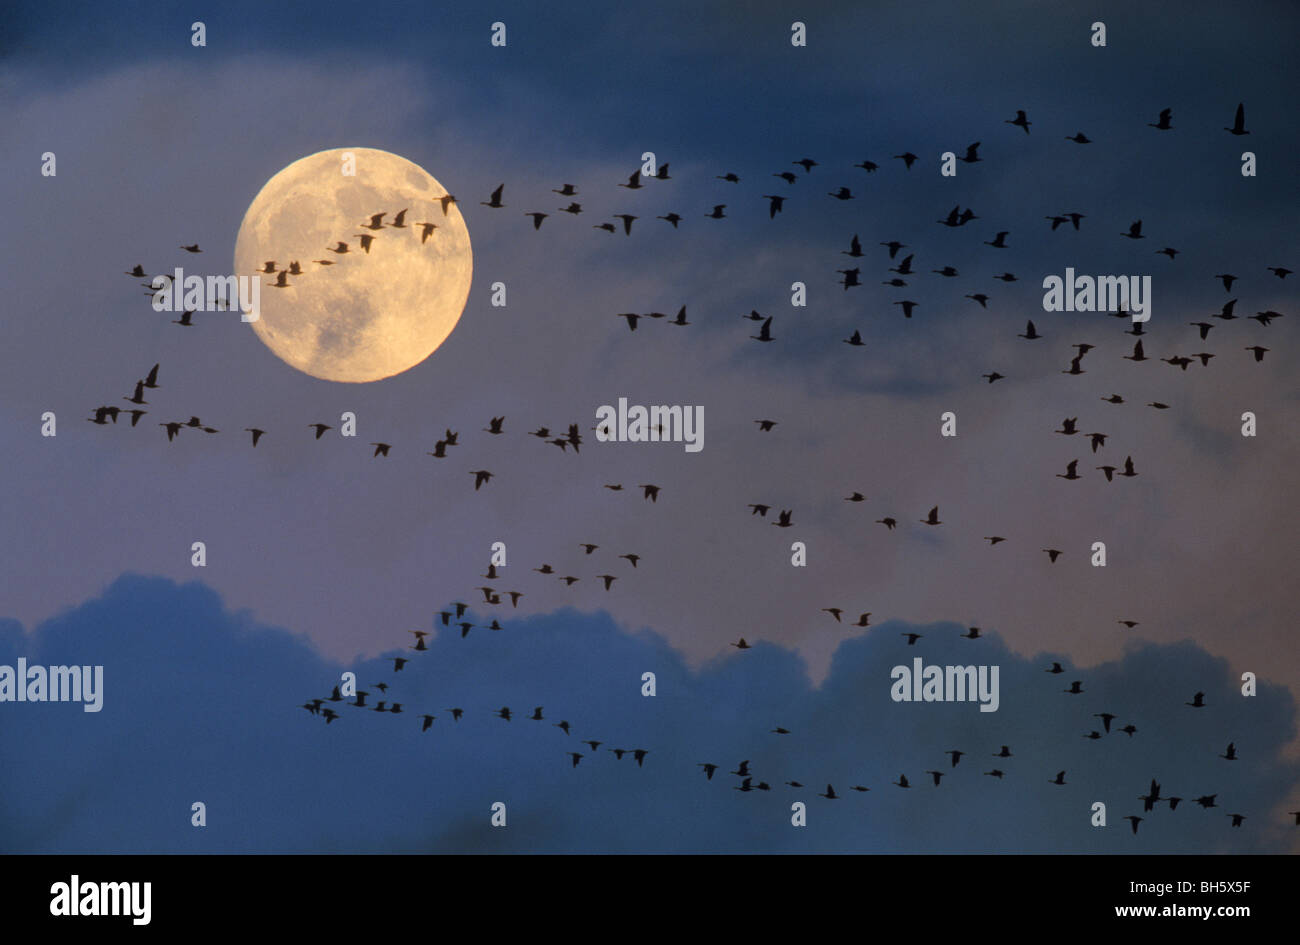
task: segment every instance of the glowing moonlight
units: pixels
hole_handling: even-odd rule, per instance
[[[386,151],[363,148],[341,148],[302,157],[272,177],[253,200],[241,224],[235,250],[236,274],[263,273],[259,320],[251,323],[261,340],[283,361],[316,378],[346,382],[370,382],[401,373],[427,359],[453,331],[465,307],[472,275],[472,254],[467,230],[456,204],[450,203],[445,214],[438,199],[448,192],[434,177],[414,163]],[[301,275],[286,274],[287,288],[274,287],[280,272],[295,262],[301,267]],[[355,176],[342,174],[347,153],[355,155]],[[363,228],[379,212],[384,212],[382,229]],[[368,253],[363,250],[360,235],[374,236]],[[265,262],[274,261],[277,275],[264,273]],[[393,225],[398,212],[406,209],[402,227]],[[437,224],[426,240],[422,223]],[[334,253],[340,242],[347,244],[347,253]]]

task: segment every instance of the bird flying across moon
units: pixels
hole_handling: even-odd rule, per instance
[[[358,233],[363,224],[371,241],[368,252],[339,253],[330,267],[312,265],[287,279],[288,286],[260,293],[260,317],[251,324],[257,335],[278,358],[309,375],[326,380],[358,383],[374,381],[399,374],[424,361],[448,338],[464,310],[472,277],[472,253],[467,229],[456,203],[449,204],[445,217],[438,201],[449,192],[428,172],[403,157],[381,150],[356,147],[322,151],[299,159],[271,177],[246,211],[236,242],[234,274],[249,276],[260,269],[262,259],[316,260],[341,242],[361,250]],[[413,220],[436,217],[438,224],[432,236],[422,241],[419,229],[401,224],[404,209]],[[355,174],[345,174],[347,154],[355,157]]]

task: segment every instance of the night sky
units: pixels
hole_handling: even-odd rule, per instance
[[[610,5],[229,4],[203,9],[160,4],[12,3],[0,19],[5,370],[0,375],[5,577],[0,584],[0,663],[104,665],[104,708],[0,702],[0,850],[7,852],[1285,852],[1298,848],[1300,648],[1295,645],[1296,275],[1298,264],[1294,41],[1300,10],[1288,3],[1102,3],[1079,13],[1031,3]],[[474,281],[457,329],[427,361],[368,385],[327,382],[288,367],[231,313],[198,313],[187,330],[154,310],[128,269],[229,274],[243,213],[268,179],[301,156],[342,147],[387,149],[425,168],[458,197],[473,246]],[[1043,277],[1077,273],[1151,276],[1154,297],[1138,363],[1128,318],[1043,311]],[[892,702],[890,668],[912,662],[1000,666],[1000,705]],[[704,445],[596,442],[596,410],[619,401],[703,406]],[[120,404],[155,362],[160,378],[140,425],[84,423],[99,404]],[[330,724],[300,706],[328,694],[348,670],[371,698]],[[585,437],[578,455],[526,434],[576,423]],[[194,415],[221,431],[168,438],[157,422]],[[671,178],[620,189],[650,150]],[[980,160],[941,177],[939,155],[977,143]],[[306,428],[356,413],[355,440]],[[689,326],[644,317],[632,332],[619,312],[674,314],[685,305]],[[454,600],[468,603],[469,636],[438,619]],[[1141,810],[1151,780],[1182,803]],[[509,549],[498,580],[482,577],[496,541]],[[750,310],[772,317],[773,344],[758,344]],[[771,791],[738,792],[742,759]],[[461,432],[446,460],[426,456],[448,428]],[[563,183],[578,189],[582,215],[561,214]],[[978,215],[965,227],[940,226],[954,204]],[[883,285],[912,253],[906,287]],[[428,652],[409,651],[413,629],[431,632]],[[476,588],[523,592],[492,606]],[[402,715],[370,711],[377,698],[403,703]],[[1226,133],[1241,102],[1249,136]],[[1102,476],[1131,456],[1138,477]],[[190,825],[192,802],[207,804],[207,827]],[[793,21],[807,24],[807,47],[790,45]],[[504,181],[504,210],[479,205]],[[1108,827],[1090,826],[1094,802],[1106,803]],[[206,567],[191,566],[191,542],[206,543]],[[791,826],[793,802],[807,804],[807,827]],[[508,805],[507,827],[489,824],[496,801]],[[804,542],[808,566],[792,567],[792,542]],[[506,23],[507,46],[490,45],[494,21]],[[1083,213],[1078,229],[1043,218]],[[472,469],[496,474],[475,491]]]

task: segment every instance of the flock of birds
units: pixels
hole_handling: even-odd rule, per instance
[[[311,698],[300,707],[329,725],[343,717],[333,706],[341,704],[382,714],[414,716],[420,733],[429,732],[440,717],[432,711],[407,711],[403,702],[390,701],[389,692],[397,683],[396,676],[413,660],[411,656],[385,657],[393,663],[393,677],[356,691],[350,702],[336,684],[329,696]],[[1091,714],[1101,723],[1081,737],[1096,742],[1116,732],[1133,739],[1140,729],[1131,721],[1114,726],[1121,718],[1116,712],[1100,711]],[[543,705],[522,712],[504,706],[491,710],[491,716],[509,722],[517,718],[535,722],[547,722],[571,738],[574,726],[567,718],[551,723]],[[739,793],[769,792],[774,789],[745,758],[728,772],[737,779],[731,788]],[[912,776],[922,785],[927,779],[935,789],[943,786],[944,777],[958,778],[958,763],[971,752],[961,749],[944,750],[948,763]],[[471,605],[457,600],[436,615],[442,626],[459,628],[462,640],[476,624],[466,620]],[[1136,797],[1143,802],[1143,814],[1151,814],[1158,803],[1166,803],[1173,812],[1185,797],[1161,793],[1161,786],[1153,777],[1148,792]],[[989,753],[998,762],[978,775],[1002,781],[1010,775],[1011,759],[1017,755],[1004,743],[998,751]],[[575,769],[586,758],[590,764],[602,745],[612,744],[607,740],[588,738],[577,741],[590,749],[590,753],[563,748],[564,764]],[[607,747],[619,762],[629,755],[640,768],[652,750],[639,747]],[[487,605],[502,605],[502,592],[517,606],[520,591],[499,592],[489,586],[480,587]],[[411,630],[415,640],[407,648],[417,653],[428,651],[429,630]],[[1205,809],[1218,808],[1219,791],[1191,797],[1191,802]],[[713,760],[693,763],[710,783],[723,765]],[[837,792],[832,781],[815,794],[827,800],[838,800],[848,795]],[[1087,694],[1082,680],[1073,680],[1061,692],[1073,696]],[[1207,709],[1204,691],[1198,691],[1184,705],[1194,709]],[[1231,741],[1218,757],[1231,763],[1240,759],[1235,743]],[[458,705],[441,710],[448,713],[453,724],[461,721],[467,711]],[[905,772],[889,783],[903,790],[916,786]],[[1066,770],[1059,770],[1044,782],[1057,786],[1067,786]],[[804,781],[782,777],[781,784],[798,792],[808,786]],[[1138,814],[1125,815],[1135,836],[1144,817]],[[1067,670],[1056,660],[1043,671],[1055,677]],[[775,725],[768,734],[784,737],[796,734],[782,725]],[[1228,812],[1231,827],[1241,827],[1247,815]],[[972,626],[960,637],[974,641],[981,638],[980,628]],[[869,785],[853,783],[845,790],[862,794],[872,791]],[[484,578],[491,580],[500,578],[496,567],[490,564]],[[922,634],[904,632],[908,645],[914,645]],[[500,631],[506,629],[495,618],[485,629]],[[870,614],[862,614],[856,626],[868,627]],[[600,547],[590,543],[581,545],[588,556]],[[544,574],[554,573],[549,564],[533,569]],[[367,701],[375,690],[385,698],[373,703]],[[634,568],[639,556],[626,554],[618,556],[629,560]],[[752,649],[743,637],[732,647]],[[827,607],[838,622],[842,611]],[[1290,812],[1295,818],[1300,827],[1300,812]],[[1134,627],[1135,621],[1120,621]]]
[[[329,725],[343,716],[333,707],[340,704],[389,715],[413,714],[421,732],[428,732],[439,717],[431,711],[411,711],[388,695],[396,679],[358,690],[349,702],[336,685],[328,697],[310,699],[302,707]],[[132,406],[100,405],[90,421],[100,425],[116,424],[120,413],[129,415],[132,428],[146,412],[146,392],[159,389],[157,363],[135,385],[132,395],[122,398]],[[899,253],[910,246],[894,238],[879,241],[888,253],[889,266],[882,283],[892,288],[906,288],[917,274],[915,252],[898,258]],[[377,212],[357,226],[370,232],[355,234],[364,253],[369,253],[380,229],[407,229],[406,210]],[[458,629],[463,639],[476,627],[498,632],[505,629],[497,618],[486,624],[466,620],[470,605],[460,601],[438,614],[442,627]],[[528,435],[578,455],[582,441],[579,423],[569,423],[565,432],[542,425]],[[929,779],[934,789],[942,786],[944,778],[957,779],[971,766],[959,768],[959,763],[969,751],[953,749],[946,752],[949,762],[914,776],[919,783]],[[1068,437],[1082,436],[1094,455],[1107,446],[1109,433],[1084,431],[1077,417],[1066,417],[1053,433]],[[743,760],[730,772],[737,780],[733,787],[739,793],[771,791],[773,786]],[[548,722],[569,737],[572,727],[567,719],[551,722],[540,705],[522,714],[505,706],[493,711],[493,716],[508,722],[517,718],[534,722]],[[618,312],[634,333],[640,321],[668,319],[667,324],[690,326],[684,304],[672,320],[663,312]],[[1131,454],[1121,462],[1116,458],[1095,467],[1109,482],[1139,475]],[[1150,814],[1159,802],[1174,810],[1184,798],[1166,794],[1154,778],[1146,794],[1140,795],[1144,814]],[[791,162],[803,172],[779,171],[772,173],[790,189],[822,165],[809,157]],[[194,415],[186,421],[163,421],[169,442],[188,428],[214,435],[218,430]],[[1202,351],[1159,358],[1184,373],[1194,362],[1206,367],[1216,353]],[[772,316],[753,310],[741,316],[760,325],[752,339],[766,344],[775,341]],[[507,598],[515,608],[524,592],[481,586],[485,606],[500,606]],[[981,218],[970,208],[957,205],[938,224],[955,230]],[[1001,780],[1009,776],[1011,749],[1004,744],[999,751],[990,753],[998,765],[977,775]],[[288,278],[305,272],[296,260],[283,269],[268,260],[259,273],[277,275],[276,287],[288,287]],[[565,750],[566,764],[576,769],[585,758],[589,764],[606,740],[581,740],[591,751]],[[575,216],[584,213],[576,186],[567,183],[552,192],[569,199],[569,204],[554,211]],[[1095,742],[1112,734],[1112,723],[1120,717],[1106,710],[1093,714],[1102,724],[1082,736]],[[1067,225],[1078,231],[1086,215],[1072,211],[1047,215],[1051,232]],[[1137,337],[1127,360],[1138,362],[1156,360],[1146,355],[1142,337],[1144,329],[1142,322],[1133,322],[1127,333]],[[1085,374],[1083,360],[1094,344],[1075,343],[1075,353],[1061,373],[1074,376]],[[449,428],[427,454],[437,459],[447,458],[449,450],[459,445],[459,434]],[[843,291],[863,285],[861,262],[852,268],[837,269]],[[629,757],[642,767],[650,749],[611,747],[606,749],[619,760]],[[787,194],[764,194],[770,219],[775,219],[791,196]],[[1238,318],[1234,310],[1238,300],[1234,296],[1208,317],[1226,323]],[[544,564],[532,570],[571,586],[582,578],[571,574],[560,575],[550,564]],[[1009,249],[1010,230],[998,230],[982,244],[996,250]],[[866,256],[860,236],[855,233],[843,253],[855,261]],[[638,169],[618,186],[633,192],[644,188],[647,183]],[[503,183],[482,204],[493,211],[505,208]],[[970,144],[957,160],[970,164],[982,161],[979,152],[982,141]],[[1031,344],[1045,338],[1031,319],[1018,337]],[[1166,108],[1150,126],[1162,132],[1173,130],[1172,113]],[[1144,239],[1143,220],[1136,220],[1119,236],[1134,241]],[[712,760],[695,763],[709,782],[724,766]],[[482,432],[494,437],[505,433],[504,416],[492,418]],[[1224,129],[1235,135],[1246,135],[1243,106],[1238,107],[1233,125]],[[417,653],[427,651],[428,630],[412,630],[416,642],[408,648]],[[780,509],[771,525],[784,528],[793,526],[793,509]],[[476,491],[496,475],[487,469],[470,470]],[[1204,342],[1217,323],[1203,319],[1190,323]],[[624,234],[630,237],[637,214],[619,213],[611,218],[620,221]],[[436,223],[420,222],[408,226],[420,228],[421,244],[435,237]],[[849,186],[839,186],[825,193],[832,199],[843,201],[856,198]],[[1031,123],[1024,111],[1005,121],[1029,135]],[[1080,480],[1077,457],[1055,476],[1068,480]],[[1196,796],[1191,802],[1207,809],[1217,807],[1218,792]],[[773,505],[756,501],[747,505],[751,516],[766,518]],[[931,528],[943,525],[937,504],[919,522]],[[1269,309],[1249,316],[1265,327],[1282,314]],[[655,217],[677,229],[686,218],[672,210]],[[1226,272],[1214,276],[1230,295],[1239,276]],[[921,305],[913,299],[895,300],[908,320]],[[991,299],[986,292],[976,291],[963,296],[986,310]],[[941,279],[957,278],[961,274],[949,264],[929,271]],[[393,445],[380,441],[370,443],[375,458],[388,457]],[[528,210],[534,230],[539,230],[551,212]],[[658,500],[660,485],[639,484],[645,500]],[[619,576],[608,572],[594,576],[608,592]],[[718,203],[704,217],[723,220],[728,203]],[[742,177],[731,171],[715,176],[728,185],[739,185]],[[895,155],[909,171],[918,159],[911,151]],[[828,800],[842,799],[831,781],[818,795]],[[413,657],[392,657],[394,675],[403,671]],[[1292,271],[1281,265],[1266,267],[1273,276],[1283,281]],[[898,524],[898,518],[886,515],[874,521],[892,532]],[[457,198],[448,193],[437,199],[445,216]],[[1112,393],[1098,398],[1112,406],[1127,403],[1123,395]],[[851,627],[871,628],[871,612],[862,612]],[[870,174],[879,170],[879,164],[867,159],[853,166]],[[656,184],[671,180],[666,162],[651,179]],[[247,427],[254,448],[267,431],[261,427]],[[842,342],[853,347],[867,346],[858,330]],[[341,257],[351,251],[348,242],[339,241],[328,250]],[[1131,721],[1113,730],[1133,738],[1139,729]],[[319,440],[334,426],[313,422],[314,439]],[[822,608],[839,624],[846,613],[844,607]],[[890,783],[902,790],[915,786],[904,773]],[[778,420],[756,419],[761,434],[772,431]],[[1230,763],[1239,759],[1234,742],[1219,757]],[[1094,143],[1080,131],[1066,138],[1080,146]],[[856,490],[843,499],[854,504],[868,501],[865,493]],[[1085,693],[1081,680],[1075,680],[1064,692],[1073,696]],[[1257,344],[1246,348],[1258,362],[1269,349]],[[1205,709],[1204,693],[1198,692],[1187,705],[1195,709]],[[792,778],[771,778],[798,791],[805,783]],[[454,723],[461,720],[466,711],[462,706],[446,709]],[[992,277],[1006,284],[1018,281],[1016,274],[1006,271]],[[1007,376],[994,369],[982,376],[990,385]],[[1137,813],[1126,816],[1135,835],[1144,818]],[[1058,786],[1067,784],[1064,770],[1044,781]],[[1240,827],[1246,818],[1242,813],[1229,813],[1232,827]],[[612,222],[600,222],[594,227],[613,234],[619,228]],[[1155,252],[1174,260],[1180,251],[1167,246]],[[1064,552],[1058,548],[1043,548],[1053,564]],[[864,794],[873,788],[854,782],[845,790]],[[971,627],[962,637],[972,640],[980,639],[980,627]],[[1002,535],[981,536],[992,546],[1008,540]],[[923,634],[906,631],[907,646],[915,645]],[[739,650],[753,649],[743,637],[730,645]],[[779,725],[769,731],[780,738],[793,732]],[[620,554],[635,569],[640,555]],[[1045,672],[1056,675],[1066,671],[1055,662]],[[1153,401],[1147,405],[1157,410],[1169,409],[1169,404]],[[126,274],[139,277],[146,273],[139,264]],[[496,568],[490,565],[485,579],[498,580]],[[584,543],[585,555],[591,555],[600,546]],[[1139,622],[1123,618],[1117,622],[1131,629]],[[176,323],[192,327],[188,311]],[[334,265],[334,259],[312,260],[319,266]],[[604,488],[622,492],[622,483],[609,483]],[[196,243],[181,247],[189,252],[201,252]],[[1127,321],[1128,311],[1109,313]],[[384,697],[371,703],[372,691],[377,691]],[[1292,812],[1299,826],[1300,812]]]

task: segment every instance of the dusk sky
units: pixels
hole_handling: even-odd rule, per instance
[[[103,665],[104,706],[0,703],[0,848],[6,852],[1284,852],[1299,849],[1300,759],[1295,537],[1297,241],[1295,6],[1285,3],[1101,3],[1080,13],[1026,3],[682,4],[315,5],[280,10],[234,1],[199,10],[164,4],[15,3],[0,20],[5,226],[0,246],[8,302],[0,392],[5,578],[0,585],[0,664]],[[159,313],[128,270],[230,275],[244,215],[267,182],[300,157],[375,148],[414,162],[455,196],[473,254],[467,303],[447,341],[409,370],[367,384],[322,380],[284,363],[235,312]],[[1076,273],[1151,277],[1150,321],[1043,310],[1044,277]],[[1000,706],[892,701],[891,668],[925,664],[999,666]],[[596,411],[618,402],[703,408],[703,445],[597,442]],[[302,257],[301,293],[420,235],[388,227],[327,269]],[[300,706],[326,697],[348,670],[371,698],[330,723]],[[363,305],[418,311],[430,294],[371,279]],[[407,220],[439,222],[430,251],[450,240],[454,219],[424,197]],[[156,362],[161,368],[137,427],[125,399]],[[943,177],[941,155],[978,143],[979,160]],[[670,177],[623,188],[649,151]],[[527,433],[583,433],[580,453]],[[739,792],[741,759],[772,790]],[[468,637],[437,613],[466,601]],[[506,544],[507,564],[485,579],[493,542]],[[100,404],[124,408],[115,423],[87,424]],[[163,429],[195,415],[219,433]],[[1165,793],[1153,812],[1138,799],[1154,778]],[[965,226],[941,226],[955,204],[977,215]],[[427,455],[448,429],[460,432],[444,459]],[[343,412],[356,414],[356,438],[338,435]],[[192,802],[207,804],[208,826],[191,826]],[[505,829],[488,822],[496,801],[510,809]],[[478,587],[522,593],[490,605]],[[796,801],[808,805],[806,829],[790,825]],[[1240,102],[1248,135],[1228,134]],[[646,749],[642,765],[607,749]],[[504,182],[503,209],[481,205]]]

